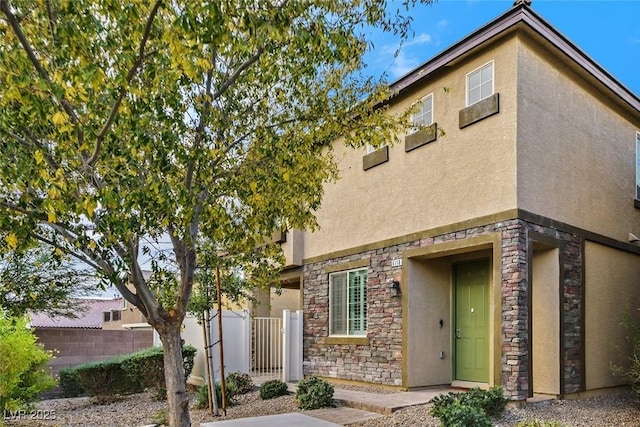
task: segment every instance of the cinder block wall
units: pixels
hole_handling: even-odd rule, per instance
[[[117,355],[130,353],[153,345],[153,335],[152,330],[112,330],[69,328],[35,328],[35,334],[47,350],[55,351],[55,357],[49,363],[53,374],[57,374],[62,369],[87,362],[105,360]]]

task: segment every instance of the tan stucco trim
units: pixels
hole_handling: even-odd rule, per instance
[[[368,267],[370,264],[370,257],[365,259],[358,260],[327,266],[323,269],[325,273],[331,273],[340,271],[356,269],[357,268]]]
[[[368,337],[325,337],[325,344],[330,345],[361,345],[368,346],[370,342]]]
[[[453,241],[445,242],[423,247],[407,249],[403,254],[403,260],[402,283],[406,283],[408,279],[407,267],[410,259],[425,259],[450,256],[481,251],[489,249],[492,251],[490,262],[490,267],[492,274],[490,286],[490,308],[492,315],[490,330],[489,369],[489,386],[501,384],[501,292],[502,281],[501,260],[502,255],[501,232],[490,233],[490,234]],[[404,355],[408,354],[408,324],[409,320],[407,309],[409,296],[405,291],[402,295],[402,328],[403,332],[402,343],[402,351]],[[407,387],[409,382],[408,375],[408,359],[403,357],[402,386]],[[455,363],[452,357],[451,363]]]
[[[282,282],[294,282],[297,280],[301,280],[303,274],[303,270],[301,267],[297,267],[297,268],[286,270],[280,272],[279,281]]]
[[[357,254],[413,241],[466,229],[482,226],[493,223],[517,218],[518,211],[515,209],[459,222],[397,237],[350,248],[304,259],[304,264],[309,264]]]

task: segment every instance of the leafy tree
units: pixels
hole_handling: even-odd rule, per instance
[[[323,184],[337,177],[337,165],[330,143],[340,138],[349,146],[376,145],[392,141],[400,124],[406,125],[409,115],[387,116],[383,102],[390,95],[380,82],[361,76],[363,55],[368,47],[364,27],[376,26],[406,38],[411,20],[385,0],[218,0],[212,1],[0,0],[0,143],[0,238],[6,250],[17,250],[39,240],[95,269],[105,282],[113,283],[126,299],[139,308],[159,334],[164,346],[169,425],[190,425],[181,354],[180,330],[193,286],[197,263],[207,255],[248,253],[276,228],[314,228],[314,211],[320,206]],[[146,280],[141,265],[143,255],[152,257],[153,279]],[[168,251],[155,251],[166,239],[171,243]],[[270,257],[275,250],[267,246],[262,255]],[[269,266],[277,270],[281,254]],[[406,9],[417,0],[405,0]]]
[[[36,342],[36,338],[32,331],[27,327],[27,317],[9,318],[0,308],[0,413],[23,409],[37,398],[39,394],[56,385],[54,379],[43,367],[52,356],[50,352],[43,349],[41,345]]]
[[[83,308],[72,298],[84,296],[96,288],[96,284],[92,274],[70,263],[68,259],[61,257],[41,246],[24,252],[9,252],[4,254],[0,253],[0,307],[9,317],[21,317],[29,311],[36,312],[44,312],[54,316],[76,317]]]

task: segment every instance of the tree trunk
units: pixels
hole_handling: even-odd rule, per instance
[[[163,343],[164,355],[164,369],[166,384],[168,411],[168,423],[170,427],[191,427],[189,409],[189,399],[186,392],[186,385],[183,358],[181,336],[180,332],[181,328],[181,322],[176,323],[172,322],[167,324],[165,328],[159,328],[158,332]]]

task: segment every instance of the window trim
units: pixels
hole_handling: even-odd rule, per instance
[[[366,338],[368,334],[367,332],[368,326],[368,303],[367,299],[368,291],[365,295],[365,310],[364,317],[366,326],[364,334],[353,334],[349,329],[349,311],[348,307],[349,293],[348,295],[349,287],[349,273],[364,271],[365,279],[364,288],[367,289],[368,275],[368,267],[360,267],[356,268],[332,272],[328,274],[328,280],[329,284],[328,289],[329,304],[328,309],[328,327],[329,331],[328,338]],[[333,316],[332,290],[333,286],[332,277],[337,275],[341,275],[346,274],[347,293],[345,306],[347,315],[346,319],[347,327],[346,325],[347,333],[345,334],[339,334],[333,333],[333,324],[332,320]]]
[[[431,101],[431,115],[430,122],[421,126],[426,127],[431,126],[434,122],[434,98],[433,91],[412,104],[412,109],[416,104],[421,103],[424,105],[424,100],[430,97]],[[417,132],[422,129],[413,126],[408,134],[412,134]],[[413,125],[416,114],[412,114],[411,119],[411,124]],[[424,115],[424,112],[421,113]]]
[[[465,98],[466,106],[468,107],[488,98],[494,94],[495,94],[495,64],[494,60],[491,60],[486,63],[467,73],[465,79],[465,86],[466,84],[465,93]],[[491,93],[487,97],[481,98],[476,101],[472,103],[469,102],[469,96],[470,92],[469,85],[469,77],[473,74],[479,72],[483,69],[491,64],[492,69],[491,78]],[[479,86],[482,87],[482,81]]]

